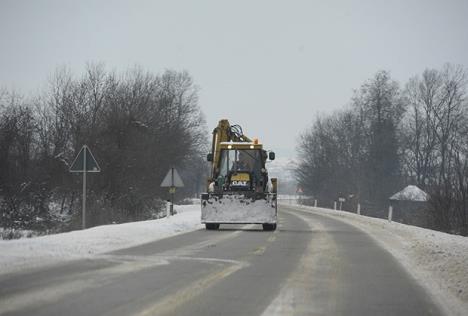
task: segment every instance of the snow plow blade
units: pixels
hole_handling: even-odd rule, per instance
[[[260,194],[254,194],[250,195],[244,194],[222,194],[207,193],[202,194],[201,207],[201,222],[205,224],[272,224],[276,229],[277,213],[277,206],[276,193]]]

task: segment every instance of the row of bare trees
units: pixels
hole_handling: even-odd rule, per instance
[[[307,193],[323,200],[334,200],[342,194],[355,203],[359,202],[374,211],[372,215],[381,216],[390,196],[407,184],[415,184],[430,194],[429,208],[432,228],[468,235],[468,126],[467,73],[463,67],[448,64],[439,69],[427,69],[420,75],[413,77],[403,88],[385,71],[380,71],[357,90],[348,107],[331,115],[317,118],[315,122],[301,137],[299,145],[299,161],[296,171],[298,181]]]
[[[180,170],[187,186],[184,190],[186,196],[197,191],[204,172],[203,155],[206,151],[206,129],[203,116],[198,105],[197,90],[188,72],[167,71],[157,76],[136,67],[122,74],[106,71],[102,64],[89,64],[83,77],[77,78],[66,68],[58,69],[52,77],[47,88],[39,95],[29,98],[24,98],[8,91],[3,91],[0,96],[0,226],[35,229],[57,228],[58,220],[70,213],[72,221],[65,226],[73,229],[79,223],[81,202],[81,177],[68,172],[69,165],[83,144],[87,144],[92,150],[102,170],[100,174],[92,174],[89,178],[88,204],[90,225],[146,219],[157,215],[167,192],[158,186],[169,168],[173,165]]]
[[[403,156],[407,174],[422,188],[426,189],[431,195],[430,205],[438,228],[445,231],[453,231],[468,235],[468,195],[468,106],[467,92],[468,84],[466,71],[461,67],[446,65],[442,70],[429,69],[424,71],[422,75],[412,78],[407,85],[406,93],[408,108],[407,115],[403,129],[402,141],[403,145]]]

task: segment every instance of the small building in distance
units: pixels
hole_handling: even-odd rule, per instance
[[[393,207],[393,220],[401,223],[424,227],[429,227],[429,214],[427,208],[429,197],[429,195],[418,187],[414,185],[409,185],[402,190],[389,197],[390,203]]]

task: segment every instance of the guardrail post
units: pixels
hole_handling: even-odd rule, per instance
[[[317,207],[317,199],[315,199],[314,202],[314,207]]]
[[[360,207],[360,203],[358,203],[357,206],[357,214],[360,215],[361,213]]]
[[[168,201],[166,203],[166,216],[169,217],[170,217],[171,213],[171,203],[172,202]]]
[[[338,209],[337,208],[337,204],[335,200],[334,202],[334,210]]]
[[[390,204],[388,211],[388,221],[390,222],[392,221],[393,209],[393,208]]]

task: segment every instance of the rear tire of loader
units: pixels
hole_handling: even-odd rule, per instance
[[[275,231],[276,229],[276,223],[272,224],[264,223],[266,224],[262,224],[264,232],[265,231]]]
[[[218,230],[220,225],[221,224],[211,223],[207,223],[205,224],[206,230]]]

